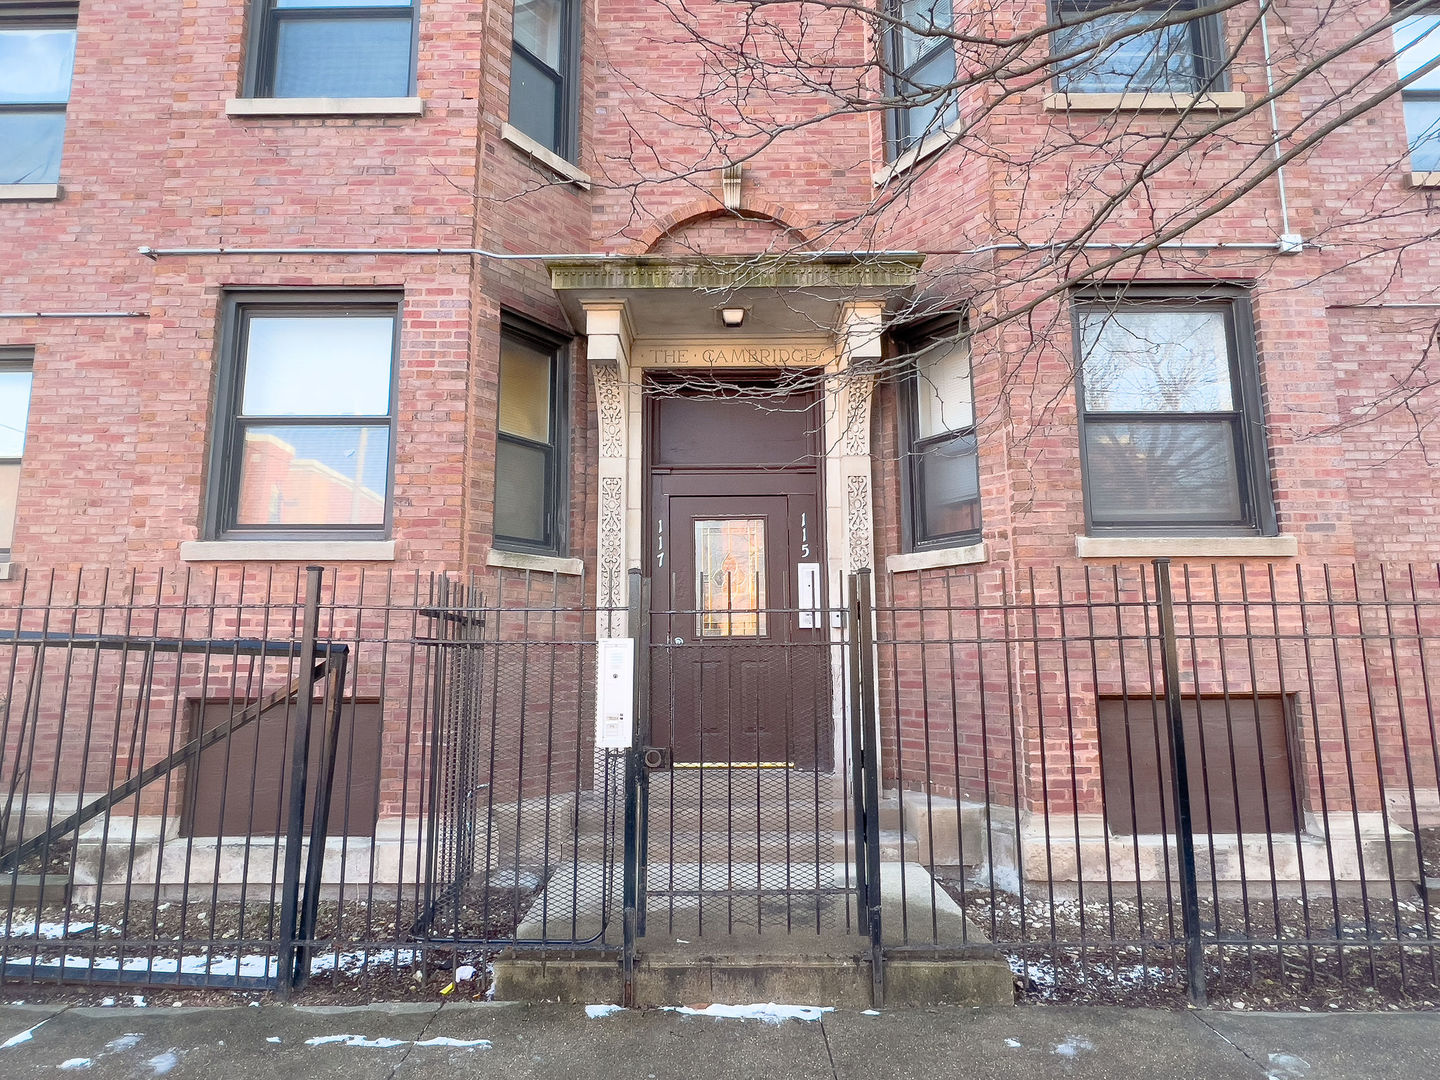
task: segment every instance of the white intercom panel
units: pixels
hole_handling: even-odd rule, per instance
[[[626,749],[632,747],[634,736],[634,685],[635,652],[633,638],[608,638],[598,640],[596,746],[602,749]]]
[[[822,627],[820,608],[821,588],[821,567],[819,562],[799,562],[797,566],[797,592],[798,626],[802,629],[818,629]]]

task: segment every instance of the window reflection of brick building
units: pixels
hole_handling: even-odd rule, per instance
[[[301,456],[295,446],[270,433],[252,433],[246,441],[241,487],[238,496],[238,522],[249,524],[285,524],[324,521],[376,524],[384,519],[384,495],[366,486],[362,477],[364,468],[363,441],[355,465],[355,476],[348,476],[314,458]]]

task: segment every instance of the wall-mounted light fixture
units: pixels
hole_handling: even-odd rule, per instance
[[[737,328],[742,326],[748,309],[741,307],[727,307],[720,309],[720,316],[722,324],[728,328]]]

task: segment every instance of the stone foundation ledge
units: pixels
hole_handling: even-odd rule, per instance
[[[939,866],[993,867],[998,885],[1022,877],[1027,881],[1160,881],[1177,879],[1179,862],[1174,836],[1110,834],[1101,814],[1052,814],[1047,825],[1045,815],[1023,810],[1017,819],[1014,807],[984,804],[910,791],[902,795],[905,831],[918,840],[921,863]],[[1333,811],[1326,816],[1307,812],[1297,841],[1296,833],[1200,834],[1196,836],[1197,871],[1201,879],[1221,882],[1390,881],[1392,869],[1398,881],[1419,884],[1421,878],[1415,834],[1408,825],[1409,811],[1402,815],[1391,813]]]

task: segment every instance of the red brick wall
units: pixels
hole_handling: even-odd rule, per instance
[[[1046,87],[967,98],[961,116],[979,125],[973,145],[938,155],[877,189],[883,142],[879,113],[833,117],[766,142],[759,130],[705,129],[693,105],[713,64],[684,30],[657,21],[661,8],[631,0],[586,4],[578,163],[593,185],[556,175],[501,137],[508,94],[510,4],[421,3],[418,117],[229,118],[224,105],[241,87],[246,6],[105,1],[84,4],[61,181],[59,202],[0,203],[0,228],[13,259],[0,280],[0,311],[136,313],[122,318],[0,318],[0,345],[34,345],[37,365],[13,554],[18,566],[137,565],[180,573],[179,544],[200,535],[221,296],[227,288],[403,288],[395,491],[396,570],[483,569],[491,537],[498,339],[502,309],[569,330],[541,262],[458,255],[139,256],[137,247],[476,247],[511,253],[759,251],[790,235],[813,247],[928,250],[920,295],[926,305],[965,308],[976,322],[1017,306],[1028,314],[978,334],[974,348],[985,538],[992,566],[1009,574],[1079,568],[1073,538],[1084,529],[1067,302],[1051,292],[1082,262],[1056,264],[1048,252],[970,251],[1020,237],[1040,245],[1068,234],[1177,121],[1164,113],[1064,115],[1043,109]],[[1424,440],[1440,252],[1426,237],[1433,195],[1407,187],[1401,107],[1394,100],[1338,130],[1318,149],[1285,169],[1287,225],[1275,177],[1196,225],[1189,240],[1272,242],[1286,226],[1308,242],[1301,256],[1231,248],[1171,250],[1106,275],[1144,281],[1252,282],[1275,500],[1282,532],[1298,538],[1302,562],[1433,559],[1431,526],[1440,498]],[[1264,109],[1167,165],[1091,238],[1121,245],[1147,237],[1267,162],[1270,116]],[[922,717],[959,713],[956,674],[975,659],[926,650],[921,686],[885,673],[891,744],[925,754]],[[570,369],[571,550],[593,564],[596,507],[590,372],[577,342]],[[891,389],[879,394],[875,427],[877,558],[899,551],[901,456]],[[1290,4],[1271,25],[1279,78],[1295,68],[1293,45],[1312,51],[1386,9],[1368,0],[1314,22],[1312,5]],[[958,790],[984,787],[989,749],[968,732],[934,732]],[[808,28],[842,55],[867,56],[870,44],[859,20],[830,14]],[[1333,65],[1331,87],[1383,67],[1391,44],[1383,37]],[[1280,108],[1282,128],[1336,112],[1316,80]],[[947,578],[881,574],[881,600],[913,606]],[[835,101],[809,91],[775,96],[772,115],[790,123],[822,116]],[[744,155],[743,221],[720,209],[720,167]],[[1233,69],[1232,88],[1255,94],[1266,86],[1258,41],[1251,39]],[[692,8],[702,33],[737,35],[743,9],[719,3]],[[1015,0],[994,11],[998,28],[1033,28],[1044,16],[1041,0]],[[874,201],[881,210],[847,228],[822,228]],[[940,633],[917,616],[894,631],[900,637]],[[1041,718],[1019,714],[1032,753]],[[1250,16],[1237,8],[1228,22],[1232,39]],[[581,600],[581,580],[565,581],[566,600]],[[1095,249],[1082,257],[1096,267],[1114,254]]]

